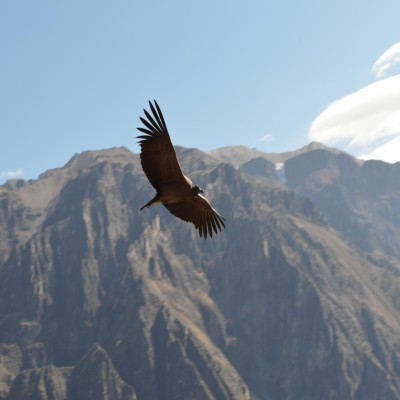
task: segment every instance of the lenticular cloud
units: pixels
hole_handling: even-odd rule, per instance
[[[400,140],[392,141],[400,136],[400,74],[373,83],[330,104],[312,123],[309,130],[309,138],[329,145],[335,145],[346,148],[353,153],[362,154],[362,158],[374,158],[392,162],[400,160],[400,151],[395,156],[392,150],[394,144],[398,145]]]
[[[372,71],[377,78],[381,78],[385,76],[393,69],[400,66],[400,41],[391,47],[382,54],[377,60],[372,67]]]
[[[13,171],[1,171],[0,174],[0,178],[7,178],[7,179],[11,178],[15,178],[19,177],[23,175],[23,169],[21,168],[19,168]]]
[[[400,152],[400,136],[397,136],[384,144],[376,148],[369,153],[359,156],[359,158],[367,160],[370,159],[375,159],[382,160],[387,162],[392,163],[399,161],[400,157],[399,158]]]

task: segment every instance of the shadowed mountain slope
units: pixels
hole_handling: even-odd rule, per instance
[[[220,161],[228,163],[238,167],[256,158],[260,157],[265,159],[272,163],[280,163],[300,154],[317,149],[330,149],[330,151],[338,151],[334,149],[317,142],[311,142],[311,143],[299,149],[281,153],[274,153],[266,152],[253,148],[249,148],[245,146],[228,146],[209,151],[208,153],[212,156],[220,160]]]
[[[310,198],[326,217],[331,225],[336,229],[348,240],[364,251],[372,252],[377,251],[400,258],[400,163],[390,164],[384,162],[371,160],[363,163],[344,153],[335,153],[325,150],[315,150],[290,159],[285,163],[286,185],[299,193]]]
[[[398,264],[384,255],[363,254],[343,239],[311,201],[291,190],[261,181],[194,149],[177,148],[183,169],[206,191],[209,199],[227,220],[226,231],[211,240],[200,239],[191,225],[175,219],[160,205],[139,213],[139,208],[153,192],[141,170],[137,156],[123,148],[77,154],[65,167],[48,171],[35,181],[11,181],[0,187],[0,399],[17,399],[204,399],[398,399],[400,395],[400,309],[399,305],[400,271]]]

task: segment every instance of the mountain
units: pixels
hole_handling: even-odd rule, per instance
[[[281,163],[297,155],[317,149],[328,149],[333,152],[338,152],[336,149],[330,148],[318,142],[311,142],[311,143],[297,150],[280,153],[267,153],[254,148],[249,148],[243,145],[235,146],[228,146],[209,151],[210,155],[220,160],[220,161],[228,163],[238,167],[256,158],[263,158],[272,163]]]
[[[265,158],[261,156],[250,160],[246,162],[239,166],[239,171],[240,171],[258,178],[262,180],[266,183],[272,184],[277,184],[279,179],[278,176],[276,164],[273,163]]]
[[[285,169],[286,183],[288,187],[309,198],[327,218],[329,222],[344,238],[353,243],[363,251],[372,252],[377,251],[400,259],[400,163],[390,164],[380,161],[370,160],[362,163],[345,153],[334,153],[323,149],[319,149],[293,157],[285,163]]]
[[[0,187],[0,399],[136,399],[140,400],[199,399],[307,399],[392,400],[400,398],[400,266],[396,253],[375,252],[357,245],[334,225],[309,188],[333,184],[338,176],[336,157],[343,153],[321,149],[306,150],[283,161],[287,188],[274,172],[274,165],[249,159],[236,166],[221,161],[215,155],[178,147],[177,153],[185,172],[206,191],[207,196],[227,221],[226,229],[210,241],[201,239],[192,226],[174,218],[161,205],[139,212],[139,208],[155,193],[141,170],[139,157],[123,147],[77,154],[63,167],[45,172],[36,181],[13,180]],[[310,167],[307,173],[294,172],[309,165],[300,156],[315,157],[312,151],[326,151],[329,162],[314,185],[306,183],[316,171]],[[388,169],[386,165],[365,173],[385,195],[388,206],[393,203],[388,190],[396,181],[396,174],[382,183],[379,171]],[[350,161],[354,171],[365,166]],[[379,213],[375,218],[386,225]]]
[[[283,153],[279,156],[274,153],[254,154],[250,151],[246,153],[250,158],[247,162],[235,163],[239,170],[272,185],[282,183],[287,187],[310,199],[327,220],[344,238],[358,247],[361,251],[370,253],[377,252],[396,258],[400,258],[400,163],[390,164],[375,160],[362,161],[340,151],[312,142],[311,144],[293,152]],[[227,160],[235,158],[238,148],[246,149],[242,146],[238,146],[229,154],[229,148],[222,148],[223,159]]]

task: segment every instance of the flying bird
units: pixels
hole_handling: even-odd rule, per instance
[[[221,231],[225,226],[223,217],[219,215],[202,194],[203,190],[182,173],[161,109],[154,99],[154,105],[149,101],[152,115],[144,109],[144,113],[147,119],[139,117],[145,127],[136,128],[145,135],[138,136],[141,152],[140,156],[142,168],[148,179],[156,191],[155,197],[139,209],[140,211],[157,203],[161,203],[175,216],[187,222],[192,223],[199,232],[200,237],[206,238]]]

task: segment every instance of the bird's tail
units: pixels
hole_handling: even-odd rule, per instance
[[[140,208],[140,212],[141,211],[145,208],[149,207],[154,204],[158,202],[160,197],[160,195],[158,192],[153,199],[152,199],[147,203]]]

